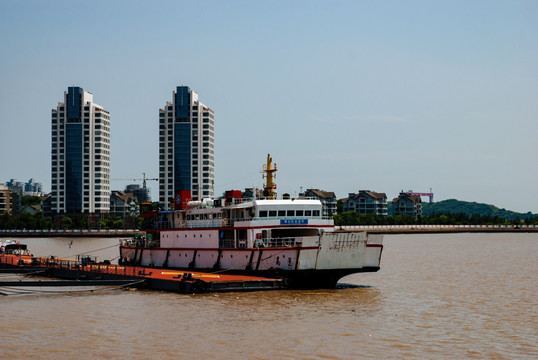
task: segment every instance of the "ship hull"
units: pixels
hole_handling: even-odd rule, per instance
[[[369,242],[367,234],[362,232],[328,232],[318,237],[302,239],[301,246],[287,247],[239,248],[181,248],[120,246],[120,259],[121,263],[160,268],[168,268],[216,273],[226,273],[283,278],[290,288],[334,288],[339,279],[350,274],[364,272],[374,272],[379,270],[381,254],[383,247],[380,240]]]

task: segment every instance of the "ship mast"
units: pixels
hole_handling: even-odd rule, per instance
[[[274,178],[277,176],[274,174],[277,170],[277,165],[272,163],[272,159],[268,153],[267,158],[267,164],[264,165],[263,173],[265,173],[263,177],[267,179],[266,183],[264,187],[264,195],[269,199],[276,199],[276,191],[275,193],[276,185],[274,182]]]

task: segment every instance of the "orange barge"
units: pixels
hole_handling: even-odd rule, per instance
[[[101,263],[88,263],[85,259],[77,260],[60,259],[52,257],[48,258],[36,257],[25,255],[13,255],[1,254],[0,259],[0,268],[7,269],[12,272],[20,272],[33,273],[40,276],[79,281],[81,286],[86,282],[92,285],[101,284],[110,284],[114,281],[123,281],[131,287],[182,293],[197,293],[235,291],[251,291],[281,289],[285,287],[284,281],[280,279],[238,275],[230,275],[214,273],[193,272],[170,269],[118,265]],[[26,282],[19,281],[20,286]],[[68,285],[73,286],[72,281]]]

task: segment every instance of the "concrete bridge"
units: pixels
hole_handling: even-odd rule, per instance
[[[493,232],[538,232],[538,225],[357,225],[355,226],[336,226],[335,228],[339,230],[353,230],[366,231],[370,233],[391,234],[431,233],[448,233]]]
[[[335,226],[335,230],[353,230],[366,231],[370,233],[389,234],[433,233],[458,233],[481,232],[538,232],[538,225],[356,225],[352,226]],[[137,229],[106,229],[62,230],[29,230],[25,229],[21,230],[12,230],[0,229],[0,237],[129,237],[145,233]]]

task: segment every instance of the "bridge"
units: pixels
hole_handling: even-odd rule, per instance
[[[496,232],[500,233],[505,232],[538,232],[538,225],[349,225],[347,226],[335,226],[335,230],[366,231],[370,233],[389,234],[433,233],[461,233]],[[25,230],[12,230],[0,229],[0,237],[131,237],[145,232],[137,229],[94,229],[86,230]]]
[[[425,233],[464,233],[495,232],[499,233],[506,232],[538,232],[538,225],[357,225],[355,226],[336,226],[335,229],[342,230],[366,231],[370,233],[389,234],[402,234]]]

